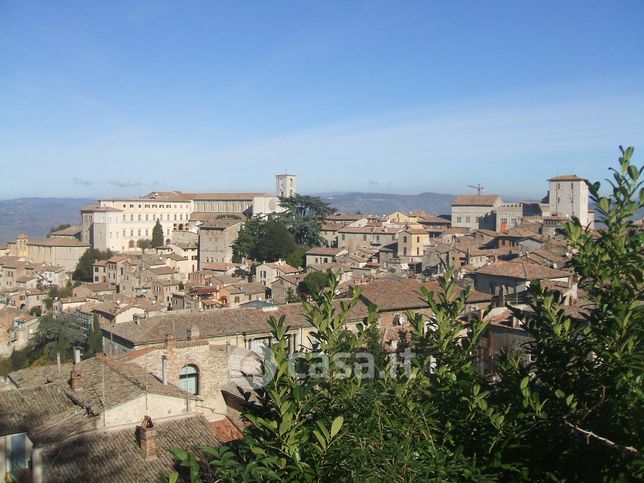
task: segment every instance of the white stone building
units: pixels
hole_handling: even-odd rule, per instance
[[[563,175],[554,177],[549,179],[549,188],[548,197],[550,216],[561,216],[570,218],[574,216],[578,218],[582,226],[594,226],[594,217],[592,212],[589,212],[588,205],[588,187],[585,179],[574,175]]]

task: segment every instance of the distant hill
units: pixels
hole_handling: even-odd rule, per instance
[[[58,198],[20,198],[8,200],[0,200],[0,243],[11,241],[20,233],[25,233],[32,237],[44,237],[52,227],[62,224],[78,224],[80,219],[80,208],[85,205],[97,201],[92,199]]]
[[[353,193],[324,193],[316,195],[342,213],[354,213],[358,212],[366,214],[382,215],[397,211],[409,212],[415,210],[423,210],[430,214],[451,214],[451,205],[454,195],[427,192],[416,195],[405,195],[378,193],[365,193],[355,192]]]

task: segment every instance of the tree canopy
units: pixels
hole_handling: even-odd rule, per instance
[[[110,250],[102,251],[94,248],[90,248],[85,251],[85,253],[80,257],[72,276],[73,280],[88,282],[93,282],[93,264],[98,260],[103,260],[111,258],[113,254]]]
[[[156,248],[160,247],[164,245],[164,238],[162,225],[160,223],[159,219],[157,219],[154,228],[153,226],[152,234],[151,247]]]
[[[240,231],[236,240],[233,244],[233,255],[235,261],[241,261],[242,258],[249,258],[258,261],[267,262],[271,262],[289,257],[297,248],[293,237],[287,229],[285,225],[279,221],[273,220],[262,220],[258,218],[251,218]]]
[[[280,197],[280,204],[286,211],[276,216],[285,225],[293,236],[297,244],[309,246],[318,246],[323,243],[319,235],[320,231],[320,222],[327,216],[336,211],[318,197],[295,194],[293,197]]]
[[[325,289],[330,286],[331,274],[323,271],[315,271],[307,274],[298,286],[298,294],[305,299],[316,298]]]
[[[268,320],[275,343],[263,368],[274,376],[258,391],[260,405],[249,407],[244,415],[249,425],[240,444],[203,449],[211,461],[206,467],[184,450],[173,451],[194,482],[202,477],[219,481],[295,480],[300,481],[546,481],[642,481],[644,477],[644,364],[642,291],[644,287],[644,233],[632,224],[632,215],[644,206],[641,169],[630,163],[632,147],[622,151],[619,168],[613,171],[611,196],[601,197],[599,183],[590,185],[591,198],[598,206],[599,221],[606,226],[592,233],[575,219],[566,224],[566,232],[574,250],[573,265],[588,304],[585,317],[572,317],[560,293],[547,290],[534,281],[530,287],[530,310],[514,310],[530,340],[522,351],[506,351],[496,358],[492,375],[479,372],[478,348],[490,325],[485,315],[462,317],[470,289],[460,289],[451,269],[439,279],[440,291],[422,293],[433,314],[430,319],[408,312],[409,335],[392,359],[377,351],[366,353],[366,348],[380,346],[377,308],[373,307],[356,332],[346,329],[347,315],[358,301],[359,289],[349,303],[336,304],[332,298],[338,281],[330,279],[331,289],[318,294],[313,303],[304,305],[318,348],[301,352],[293,366],[284,318]],[[370,367],[376,368],[372,374],[363,372]]]

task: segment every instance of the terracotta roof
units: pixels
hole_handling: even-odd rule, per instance
[[[162,275],[170,275],[176,273],[174,268],[167,266],[163,265],[165,266],[150,268],[149,270],[156,274],[157,275],[161,276]]]
[[[354,227],[346,226],[339,229],[338,232],[344,233],[367,234],[395,234],[400,232],[402,230],[399,228],[391,228],[380,226],[376,226]]]
[[[216,219],[218,220],[213,220],[205,222],[204,224],[200,226],[200,229],[209,230],[223,230],[242,223],[242,220],[236,219]]]
[[[548,179],[548,181],[586,181],[585,179],[573,174],[574,175],[564,175],[558,176],[551,178]]]
[[[497,237],[512,238],[529,238],[542,240],[543,236],[531,230],[523,228],[512,228],[498,234]]]
[[[190,221],[203,222],[208,222],[223,219],[230,217],[229,219],[234,219],[236,218],[238,222],[246,217],[243,213],[219,212],[193,212],[190,216]]]
[[[78,288],[83,287],[87,287],[90,291],[94,292],[111,291],[115,292],[117,290],[113,286],[106,282],[103,282],[99,283],[86,283],[79,286]]]
[[[27,241],[27,245],[47,246],[62,247],[89,247],[89,244],[80,241],[76,239],[66,238],[40,238],[38,239],[31,239]]]
[[[223,201],[234,200],[246,200],[250,201],[257,197],[264,197],[271,196],[266,193],[187,193],[178,191],[177,194],[181,199],[188,200],[219,200]]]
[[[147,373],[143,367],[131,363],[118,361],[103,355],[84,360],[75,365],[76,370],[82,375],[83,389],[76,391],[69,391],[73,395],[77,402],[81,402],[84,406],[91,405],[96,408],[103,407],[107,409],[118,405],[142,395],[146,392],[156,394],[182,398],[199,399],[171,384],[164,385],[155,377],[151,374]],[[10,373],[9,378],[20,387],[33,387],[45,384],[56,384],[68,391],[70,371],[75,367],[70,363],[61,365],[61,371],[54,365],[23,369]],[[99,399],[103,389],[103,379],[105,390],[105,398],[104,405]]]
[[[455,197],[452,203],[452,206],[493,206],[501,202],[501,199],[499,195],[461,195]]]
[[[519,261],[500,261],[488,264],[479,269],[474,273],[480,274],[527,280],[535,280],[561,278],[573,276],[571,272],[567,271],[551,269],[540,265],[521,260]]]
[[[62,413],[70,413],[75,410],[83,412],[69,397],[61,385],[44,384],[34,387],[15,389],[0,392],[0,435],[14,434],[27,431],[32,436],[32,431],[46,424],[48,420]]]
[[[243,437],[243,431],[233,423],[233,421],[227,417],[220,420],[211,422],[210,425],[213,431],[219,440],[223,443],[227,443],[234,441],[241,440]]]
[[[101,206],[97,204],[88,204],[90,205],[86,205],[81,208],[81,212],[87,212],[85,211],[96,212],[122,212],[122,210],[120,209],[115,208],[106,206]]]
[[[49,236],[74,236],[81,232],[81,227],[76,225],[73,225],[66,228],[56,231],[50,233]]]
[[[346,252],[346,248],[336,247],[338,248],[330,247],[314,247],[306,252],[306,255],[313,255],[332,256],[336,256],[341,253]]]
[[[370,304],[376,305],[381,311],[404,310],[419,308],[424,308],[429,307],[421,293],[421,286],[432,292],[438,292],[442,291],[438,283],[434,281],[422,282],[416,279],[405,279],[403,280],[378,280],[367,284],[361,285],[362,290],[361,294],[361,298]],[[491,298],[490,294],[485,294],[481,292],[473,291],[468,298],[468,302],[472,303],[483,302],[489,302]]]
[[[270,328],[267,322],[268,318],[272,316],[278,319],[284,314],[287,326],[292,328],[309,327],[304,308],[299,304],[280,305],[277,310],[270,312],[265,312],[252,309],[228,309],[157,316],[142,320],[138,323],[128,322],[104,329],[136,345],[150,344],[163,342],[168,334],[174,331],[176,340],[187,340],[187,330],[194,324],[198,325],[201,338],[210,338],[237,335],[244,333],[251,334],[262,334],[270,332]],[[349,320],[362,320],[367,314],[367,308],[362,304],[358,304],[352,309]]]
[[[285,274],[289,274],[296,273],[300,272],[300,269],[291,266],[287,264],[273,263],[267,263],[263,265],[265,265],[270,268],[273,269],[277,270]]]
[[[406,233],[414,235],[427,235],[428,231],[427,230],[423,228],[419,228],[409,227],[410,228],[405,228],[402,233]]]
[[[171,473],[177,461],[169,449],[182,448],[200,456],[201,460],[207,460],[199,452],[199,447],[203,445],[218,447],[220,443],[207,420],[202,416],[193,416],[170,421],[158,422],[153,421],[156,434],[156,457],[146,460],[139,449],[134,427],[113,431],[93,431],[46,446],[42,452],[42,459],[46,481],[77,481],[102,483],[112,481],[139,483],[149,481],[158,481]]]

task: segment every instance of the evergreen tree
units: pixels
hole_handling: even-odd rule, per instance
[[[93,282],[93,264],[98,260],[103,260],[111,258],[113,254],[110,250],[102,251],[94,248],[90,248],[80,257],[72,276],[73,280],[84,282]]]
[[[87,356],[90,357],[102,352],[103,352],[103,336],[100,325],[97,315],[94,315],[93,320],[92,328],[88,337],[87,344]]]
[[[257,261],[271,262],[284,259],[296,249],[296,245],[292,235],[290,234],[285,225],[277,221],[269,220],[263,224],[261,235],[251,252],[251,257]]]
[[[276,217],[285,224],[289,231],[293,236],[297,244],[309,246],[319,246],[323,243],[320,237],[320,224],[325,217],[336,211],[318,197],[295,194],[293,197],[280,197],[280,205],[287,210]]]
[[[164,244],[164,238],[162,224],[161,226],[160,222],[158,218],[152,231],[152,235],[151,246],[154,248],[162,247]]]

